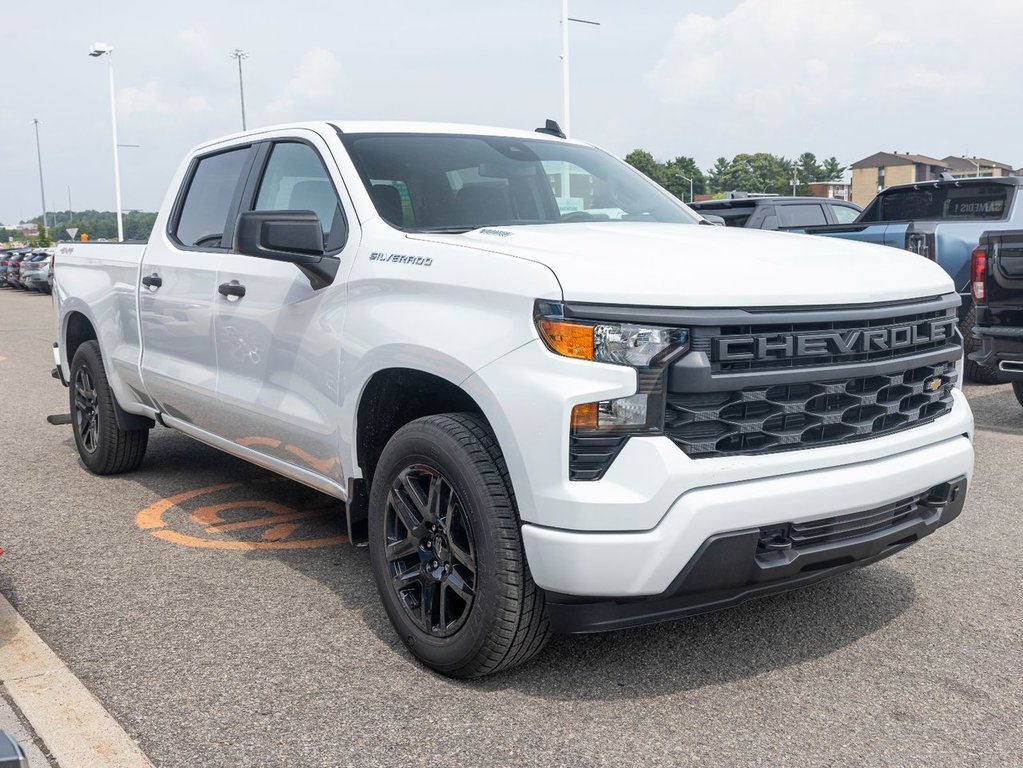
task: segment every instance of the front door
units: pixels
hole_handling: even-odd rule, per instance
[[[346,301],[342,269],[332,285],[314,290],[308,277],[294,264],[232,253],[221,256],[216,286],[226,292],[215,297],[214,338],[218,363],[216,433],[239,444],[342,483],[338,421],[341,330]],[[280,140],[262,148],[247,191],[241,210],[314,211],[322,223],[326,254],[340,258],[355,251],[337,188],[323,157],[331,157],[319,138],[311,133],[307,140]]]
[[[217,361],[212,332],[219,264],[232,242],[227,225],[236,210],[241,190],[251,164],[252,146],[243,146],[195,158],[188,170],[167,231],[153,233],[141,267],[140,310],[143,343],[142,368],[144,386],[165,415],[209,430],[216,392]]]

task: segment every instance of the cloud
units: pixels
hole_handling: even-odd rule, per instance
[[[117,89],[117,101],[118,117],[127,121],[135,118],[144,119],[150,117],[204,114],[211,111],[211,106],[205,97],[199,96],[180,89],[169,89],[169,93],[155,81],[151,81],[141,86],[123,87]]]
[[[293,112],[300,107],[321,106],[334,103],[339,98],[343,83],[343,68],[331,51],[321,48],[313,48],[305,53],[290,79],[285,83],[280,97],[269,104],[268,113],[279,115]]]
[[[921,92],[939,92],[947,99],[994,89],[990,47],[980,48],[971,36],[962,34],[961,4],[950,0],[929,0],[923,13],[922,4],[873,0],[787,0],[745,0],[720,17],[686,14],[675,24],[666,50],[644,78],[653,95],[663,103],[700,109],[705,115],[712,104],[716,120],[786,121],[797,115],[849,106],[850,101],[864,103],[915,97]],[[989,11],[986,3],[982,27],[999,30],[1001,39],[1014,39],[1023,33],[1023,15],[1000,7]]]

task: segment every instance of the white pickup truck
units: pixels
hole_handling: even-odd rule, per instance
[[[65,244],[55,256],[56,376],[69,385],[74,436],[85,466],[99,475],[133,470],[142,463],[150,428],[157,423],[344,500],[351,541],[368,544],[382,605],[413,655],[445,675],[484,675],[523,662],[539,651],[550,632],[595,632],[690,615],[812,582],[895,553],[959,515],[973,468],[973,416],[958,386],[962,365],[955,287],[943,269],[911,253],[831,239],[714,227],[629,166],[590,144],[564,138],[555,124],[530,132],[444,124],[316,122],[251,131],[201,145],[188,154],[170,188],[148,244]]]

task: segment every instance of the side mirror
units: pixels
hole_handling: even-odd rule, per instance
[[[339,259],[324,255],[324,246],[322,225],[317,215],[311,211],[258,211],[244,212],[239,215],[234,233],[233,250],[239,254],[292,263],[308,276],[314,289],[325,287],[333,282],[340,264]]]
[[[727,226],[724,218],[720,216],[712,214],[701,214],[706,221],[716,226]]]

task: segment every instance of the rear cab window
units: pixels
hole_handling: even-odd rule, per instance
[[[247,170],[251,147],[247,145],[198,158],[193,164],[170,234],[182,247],[202,249],[221,249],[229,247],[232,233],[225,234],[228,224],[227,219],[234,206]]]
[[[1004,184],[971,184],[963,186],[942,186],[917,189],[909,188],[886,191],[876,197],[861,216],[861,221],[867,222],[920,220],[951,221],[1004,220],[1009,210],[1015,187]]]

